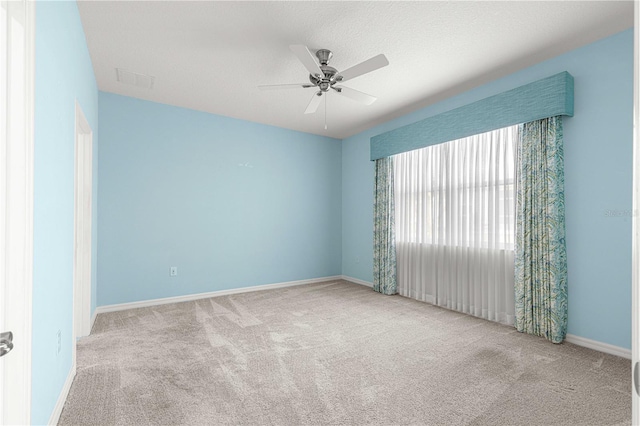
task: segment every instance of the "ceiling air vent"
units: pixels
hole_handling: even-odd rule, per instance
[[[124,84],[131,85],[147,89],[151,89],[154,83],[155,77],[147,75],[127,71],[116,67],[117,81]]]

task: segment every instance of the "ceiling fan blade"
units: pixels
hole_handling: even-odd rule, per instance
[[[311,74],[314,75],[318,74],[322,77],[324,75],[322,70],[320,69],[319,65],[314,56],[305,45],[289,45],[290,49],[298,58]]]
[[[306,83],[300,83],[298,84],[290,84],[268,85],[260,85],[259,84],[258,89],[263,90],[273,90],[286,89],[305,88],[316,87],[312,84]]]
[[[335,91],[343,96],[366,105],[370,105],[377,100],[377,98],[354,89],[342,86],[337,86],[333,88],[338,90]]]
[[[318,108],[318,107],[322,100],[322,92],[318,92],[313,94],[313,96],[305,111],[305,114],[308,114],[315,113]]]
[[[383,67],[388,65],[389,62],[384,54],[380,54],[375,56],[348,69],[338,73],[342,78],[341,80],[337,80],[343,82],[355,78]]]

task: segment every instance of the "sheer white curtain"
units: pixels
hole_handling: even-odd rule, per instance
[[[502,323],[514,324],[514,270],[515,182],[514,175],[515,147],[518,136],[518,127],[514,126],[401,154],[394,156],[395,184],[395,206],[398,292],[402,295]]]

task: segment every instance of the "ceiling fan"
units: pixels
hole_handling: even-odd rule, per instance
[[[388,65],[388,61],[384,54],[380,54],[340,72],[328,64],[334,53],[327,49],[319,49],[315,54],[317,61],[307,47],[303,45],[289,45],[292,51],[309,72],[309,83],[269,85],[261,85],[257,87],[262,90],[305,88],[315,88],[319,89],[313,96],[306,109],[305,114],[315,113],[324,95],[328,93],[331,89],[341,95],[366,105],[372,104],[377,98],[351,88],[337,85]]]

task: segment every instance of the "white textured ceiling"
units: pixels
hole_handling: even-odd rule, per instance
[[[380,1],[376,2],[185,2],[80,1],[79,7],[93,65],[100,90],[306,132],[344,138],[386,121],[570,50],[631,27],[633,23],[633,2],[598,1],[490,2],[435,1],[417,2]],[[308,72],[289,49],[290,44],[305,44],[313,51],[325,47],[335,52],[330,64],[341,71],[382,52],[390,62],[389,66],[343,84],[379,98],[373,105],[366,106],[332,93],[328,98],[327,118],[328,130],[324,129],[324,104],[315,114],[303,115],[314,89],[259,91],[257,85],[308,82]],[[117,83],[115,68],[155,76],[154,87],[149,90]]]

